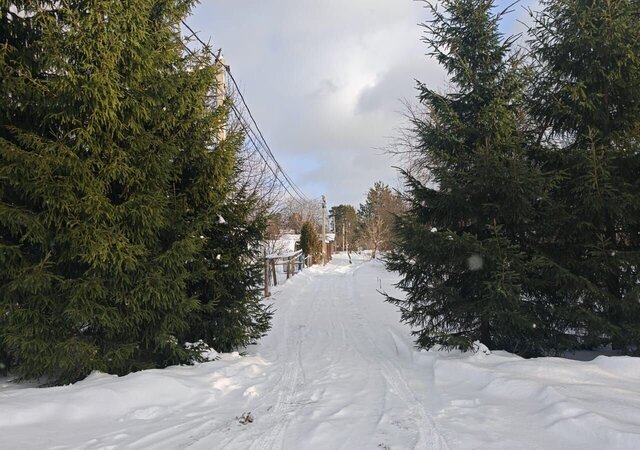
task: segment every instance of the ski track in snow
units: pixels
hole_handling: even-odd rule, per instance
[[[379,348],[370,334],[371,325],[359,311],[353,299],[364,302],[354,286],[354,266],[343,266],[341,270],[319,269],[313,279],[297,279],[303,286],[294,294],[289,290],[288,295],[297,299],[296,308],[284,317],[283,323],[262,345],[268,346],[273,342],[277,350],[273,356],[277,359],[281,374],[275,386],[270,386],[269,391],[277,393],[272,405],[267,406],[265,422],[270,422],[267,431],[256,426],[256,432],[232,437],[220,445],[257,450],[296,448],[306,439],[308,448],[381,448],[385,446],[383,435],[379,436],[381,442],[362,442],[376,434],[379,423],[384,419],[385,397],[374,398],[374,393],[393,393],[401,402],[394,407],[398,416],[396,422],[399,434],[416,435],[415,442],[410,448],[423,449],[448,449],[443,439],[437,431],[433,420],[418,401],[402,376],[389,359],[397,358],[398,354],[390,355]],[[332,384],[340,385],[340,375],[358,373],[353,367],[354,362],[367,369],[360,371],[359,384],[367,387],[368,396],[362,398],[364,404],[359,408],[349,394],[331,395]],[[320,429],[317,435],[324,436],[323,423],[339,422],[341,430],[332,430],[343,435],[331,444],[313,440],[313,431]],[[321,423],[306,437],[295,429],[299,422]],[[352,409],[362,410],[362,416],[347,413]],[[271,403],[271,398],[267,397],[260,406]],[[261,417],[265,414],[260,408],[255,412]],[[318,367],[318,361],[325,362]]]
[[[251,450],[292,449],[394,450],[521,449],[640,449],[640,360],[636,358],[600,358],[588,363],[552,358],[525,360],[499,351],[492,355],[415,351],[409,328],[398,322],[398,313],[376,290],[392,291],[396,276],[385,271],[379,262],[349,264],[340,254],[330,265],[305,270],[277,288],[270,302],[277,308],[271,332],[258,345],[247,348],[247,355],[225,354],[217,361],[191,366],[139,372],[120,378],[97,373],[74,385],[41,390],[0,383],[0,449],[247,449]],[[240,415],[251,412],[253,423],[240,424]]]
[[[419,438],[416,448],[449,449],[443,437],[438,431],[433,419],[408,385],[400,370],[392,363],[393,359],[390,354],[385,354],[376,344],[369,328],[370,323],[362,316],[362,311],[366,311],[364,300],[359,290],[355,289],[352,282],[348,286],[350,293],[345,300],[349,302],[350,312],[355,319],[360,334],[366,338],[371,347],[364,350],[370,355],[379,355],[375,362],[379,366],[384,377],[394,393],[399,396],[406,405],[413,419],[414,427],[418,432]],[[400,356],[397,339],[393,332],[389,332],[396,350],[396,357]],[[354,299],[358,300],[360,305],[353,304]],[[411,355],[411,351],[405,354]]]

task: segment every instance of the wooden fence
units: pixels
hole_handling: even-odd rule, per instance
[[[264,255],[264,297],[270,297],[270,286],[278,286],[278,274],[277,267],[282,266],[280,273],[285,274],[287,279],[293,276],[299,272],[305,267],[311,266],[311,256],[305,257],[302,251],[298,251],[285,254]]]

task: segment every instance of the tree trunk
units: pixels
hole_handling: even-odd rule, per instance
[[[491,339],[490,327],[489,322],[486,318],[482,318],[481,321],[481,327],[480,332],[481,336],[480,338],[481,342],[489,348],[492,346]]]

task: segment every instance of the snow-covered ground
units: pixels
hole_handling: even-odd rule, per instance
[[[121,378],[98,373],[75,385],[42,389],[30,388],[0,381],[0,449],[84,448],[215,449],[557,449],[640,449],[640,358],[601,356],[590,362],[550,358],[527,360],[502,352],[469,354],[414,350],[408,328],[400,323],[394,307],[385,303],[376,290],[392,290],[395,276],[386,272],[379,262],[346,261],[338,255],[329,266],[305,270],[278,289],[271,300],[277,308],[272,332],[243,356],[235,354],[222,355],[220,360],[191,367],[178,367],[140,372]],[[243,413],[251,413],[253,422],[241,420]]]

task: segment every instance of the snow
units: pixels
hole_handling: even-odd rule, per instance
[[[269,241],[267,246],[270,254],[284,253],[291,252],[295,252],[296,248],[296,243],[300,242],[300,234],[283,234],[276,240]]]
[[[302,250],[297,250],[299,251],[295,251],[284,253],[276,253],[270,254],[265,257],[267,259],[291,258],[302,254]]]
[[[0,449],[128,448],[137,449],[413,449],[640,449],[640,362],[639,358],[600,356],[590,361],[549,358],[525,360],[506,352],[492,351],[476,342],[476,353],[415,350],[408,327],[400,323],[394,307],[384,302],[377,289],[392,291],[396,276],[385,271],[380,261],[357,261],[352,265],[339,253],[331,264],[306,270],[276,288],[270,301],[277,308],[271,333],[259,345],[248,348],[246,354],[212,354],[217,360],[192,366],[140,372],[121,377],[95,373],[74,385],[42,389],[0,381]]]

